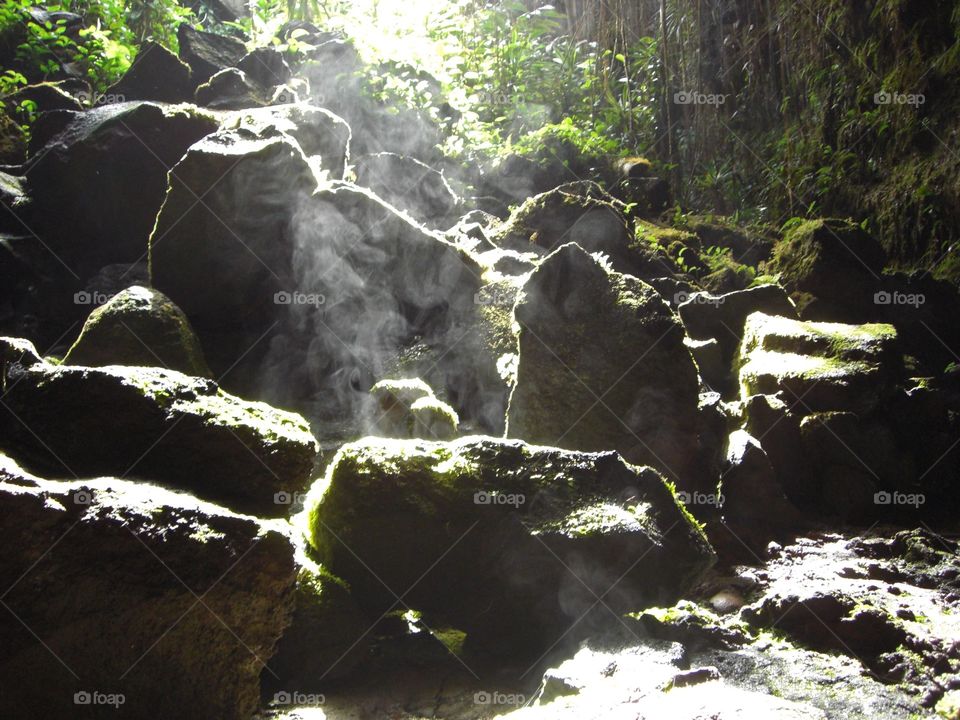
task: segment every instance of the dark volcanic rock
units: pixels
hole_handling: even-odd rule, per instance
[[[149,100],[172,103],[177,103],[191,101],[197,84],[193,79],[190,67],[165,47],[151,41],[145,41],[140,47],[137,54],[130,67],[121,79],[107,90],[106,94],[123,98],[128,101],[137,100]]]
[[[218,72],[197,88],[195,96],[196,103],[201,106],[219,110],[237,110],[268,105],[269,101],[266,90],[256,83],[251,81],[243,71],[231,67]]]
[[[120,717],[143,720],[161,717],[215,717],[230,720],[247,720],[259,705],[259,677],[292,611],[296,567],[290,540],[278,527],[170,491],[115,479],[55,483],[30,476],[0,455],[0,581],[5,589],[0,634],[4,650],[0,671],[5,680],[0,695],[0,714],[12,720],[31,720],[41,717]]]
[[[417,160],[392,153],[378,153],[361,157],[356,160],[356,184],[369,188],[389,203],[400,209],[407,211],[414,219],[431,227],[445,229],[455,222],[460,201],[441,173]]]
[[[713,563],[713,552],[699,529],[681,509],[662,477],[650,469],[630,466],[614,453],[586,454],[531,446],[515,441],[472,436],[449,444],[367,439],[341,449],[310,507],[311,541],[327,567],[350,583],[358,604],[377,615],[390,609],[402,593],[404,604],[443,619],[468,633],[468,641],[500,649],[542,649],[589,614],[599,596],[615,614],[679,596]],[[591,619],[617,622],[604,609]]]
[[[591,451],[616,449],[630,462],[654,466],[683,489],[702,488],[703,474],[699,436],[697,370],[686,346],[681,323],[653,288],[630,276],[609,271],[577,245],[569,243],[545,259],[528,280],[514,310],[519,327],[519,365],[508,413],[508,435],[532,442]]]
[[[192,492],[241,511],[268,516],[284,515],[289,508],[274,496],[305,490],[317,455],[317,446],[305,422],[299,416],[226,394],[212,381],[158,368],[112,366],[100,368],[8,363],[4,380],[6,389],[0,426],[4,431],[3,447],[27,465],[40,471],[79,476],[111,475],[151,480]]]
[[[36,208],[37,228],[50,247],[75,268],[82,266],[93,270],[111,262],[137,262],[147,255],[147,240],[162,202],[167,183],[167,173],[193,143],[217,128],[215,119],[188,108],[138,102],[103,106],[81,113],[66,113],[64,128],[53,135],[45,146],[31,151],[34,157],[26,176]]]
[[[197,30],[184,23],[178,27],[179,57],[190,66],[194,82],[198,84],[206,82],[211,76],[224,69],[236,66],[247,53],[246,48],[241,41],[227,36]]]

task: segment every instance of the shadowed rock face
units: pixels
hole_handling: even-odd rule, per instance
[[[614,453],[588,454],[531,446],[515,441],[470,436],[450,443],[368,439],[347,446],[339,452],[314,500],[308,501],[311,539],[325,566],[351,584],[357,603],[372,613],[386,613],[401,594],[405,603],[467,632],[467,642],[503,651],[540,652],[574,624],[617,619],[595,602],[599,596],[614,614],[682,594],[713,561],[713,552],[699,529],[682,510],[661,476],[651,469],[630,466]]]
[[[198,496],[224,503],[241,511],[268,516],[286,515],[288,505],[275,502],[275,494],[303,491],[318,453],[316,444],[303,418],[259,403],[247,402],[221,391],[213,381],[158,368],[112,366],[101,368],[72,367],[33,362],[29,365],[5,363],[5,393],[0,425],[4,432],[3,444],[31,467],[68,476],[115,475],[147,479],[195,492]]]
[[[680,322],[652,287],[630,276],[609,271],[577,245],[569,243],[548,257],[529,278],[514,311],[519,329],[519,367],[509,406],[507,435],[532,442],[590,451],[616,449],[629,462],[652,465],[685,490],[695,488],[702,480],[698,432],[698,378]]]
[[[0,714],[12,720],[26,720],[41,717],[103,717],[109,714],[132,719],[185,716],[248,720],[259,704],[259,673],[271,655],[292,610],[296,571],[290,539],[276,526],[155,487],[112,479],[63,483],[30,477],[7,458],[0,455],[0,581],[5,589],[0,627],[2,645]],[[105,696],[122,695],[122,704],[115,708]]]

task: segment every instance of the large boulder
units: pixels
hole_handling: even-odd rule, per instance
[[[218,110],[237,110],[268,105],[270,100],[267,89],[248,78],[244,72],[236,68],[231,67],[218,72],[197,88],[195,95],[196,103],[200,106]]]
[[[4,649],[0,670],[5,682],[0,697],[0,714],[12,720],[27,720],[40,717],[122,717],[134,720],[185,715],[246,720],[259,708],[260,675],[291,615],[296,571],[292,544],[278,523],[241,516],[189,496],[115,479],[56,482],[31,476],[6,457],[0,456],[0,581],[4,588],[0,635]]]
[[[303,418],[259,403],[247,402],[220,390],[215,382],[165,369],[115,366],[100,368],[74,367],[31,362],[6,364],[5,391],[1,421],[4,448],[37,471],[82,476],[112,475],[153,481],[192,491],[198,496],[244,512],[269,516],[285,515],[289,507],[276,497],[306,489],[317,455],[317,446]]]
[[[778,273],[782,283],[794,299],[802,319],[847,322],[863,322],[869,317],[874,306],[874,294],[879,288],[882,271],[886,263],[886,255],[879,242],[859,226],[850,221],[833,219],[819,219],[803,222],[789,229],[781,242],[775,246],[773,256],[768,265],[771,272]]]
[[[351,584],[357,603],[375,616],[389,610],[399,601],[467,633],[467,642],[499,649],[541,650],[589,616],[617,624],[619,614],[679,596],[713,563],[713,551],[698,526],[681,508],[664,479],[652,469],[630,466],[615,453],[587,454],[526,445],[522,442],[471,436],[451,443],[367,439],[343,447],[308,501],[311,542],[327,568]]]
[[[148,100],[172,103],[191,101],[196,84],[193,79],[190,67],[165,47],[152,41],[145,41],[140,46],[137,54],[130,67],[120,80],[110,87],[104,94],[127,101],[140,100]]]
[[[386,152],[362,156],[355,161],[356,184],[369,188],[389,203],[407,212],[416,220],[430,227],[445,229],[455,223],[460,201],[441,173],[416,159]]]
[[[177,107],[143,102],[99,106],[83,113],[63,113],[67,119],[63,127],[41,148],[31,149],[33,158],[26,176],[36,208],[37,230],[52,250],[77,272],[79,268],[93,270],[111,262],[137,262],[146,256],[148,238],[163,200],[168,172],[192,144],[217,128],[214,118],[183,106]]]
[[[351,129],[343,119],[326,109],[301,103],[277,105],[258,109],[250,109],[237,113],[223,124],[223,128],[238,129],[245,128],[261,134],[270,126],[280,130],[298,142],[304,154],[318,166],[319,170],[332,180],[342,179],[350,156]]]
[[[292,72],[283,55],[280,51],[272,47],[259,47],[246,54],[237,64],[237,69],[243,72],[253,82],[263,88],[269,88],[278,86],[288,82],[291,78]]]
[[[177,32],[180,58],[191,67],[194,82],[198,84],[206,82],[211,76],[224,69],[236,66],[247,53],[244,43],[237,39],[219,34],[197,30],[185,23],[180,25]]]
[[[133,286],[112,297],[107,303],[93,310],[84,325],[80,335],[63,360],[63,364],[93,366],[118,365],[162,367],[195,376],[210,377],[199,342],[184,313],[162,293],[140,286]]]
[[[700,486],[703,476],[699,435],[697,370],[684,340],[685,335],[679,320],[652,287],[630,276],[610,271],[576,244],[567,244],[552,254],[530,275],[513,312],[519,327],[519,362],[508,411],[507,435],[532,442],[589,451],[616,450],[629,462],[654,466],[685,490]]]
[[[747,317],[740,349],[739,383],[742,397],[783,392],[785,401],[800,409],[801,414],[820,411],[850,410],[856,412],[865,412],[878,406],[891,392],[903,371],[896,331],[891,325],[879,324],[850,325],[837,323],[804,322],[757,312]]]
[[[376,402],[375,421],[376,433],[385,437],[434,439],[443,440],[456,436],[459,419],[456,413],[450,406],[436,398],[432,389],[421,380],[416,379],[383,380],[372,386],[371,394]]]

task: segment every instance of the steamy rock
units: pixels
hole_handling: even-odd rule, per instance
[[[197,88],[195,95],[196,103],[200,106],[220,110],[236,110],[267,105],[270,100],[267,89],[248,79],[244,72],[236,68],[231,67],[217,72]]]
[[[308,558],[300,549],[296,556],[298,565],[293,614],[262,679],[270,690],[313,691],[326,686],[323,684],[346,676],[366,657],[372,639],[370,622],[353,600],[345,583]]]
[[[377,153],[356,158],[356,184],[369,188],[390,204],[409,213],[415,220],[433,228],[445,229],[455,221],[460,202],[442,174],[418,160],[393,153]]]
[[[248,353],[257,353],[257,339],[272,325],[278,294],[295,288],[291,278],[295,250],[291,224],[297,205],[317,189],[317,181],[297,142],[274,128],[257,133],[245,128],[221,131],[192,146],[171,172],[169,188],[150,241],[150,283],[181,307],[197,331],[215,375],[220,377]]]
[[[308,159],[316,160],[321,172],[325,172],[330,179],[342,179],[350,154],[351,130],[344,120],[326,109],[298,103],[248,110],[237,113],[229,120],[224,122],[223,127],[229,129],[248,129],[259,134],[265,133],[268,128],[275,128],[295,139]]]
[[[53,136],[42,150],[32,151],[35,158],[28,169],[26,176],[36,208],[37,230],[55,252],[76,269],[81,266],[92,270],[110,262],[137,262],[146,256],[148,238],[164,196],[168,171],[194,142],[216,129],[216,120],[189,107],[136,102],[102,106],[82,113],[65,113],[66,125]]]
[[[246,48],[240,40],[223,35],[196,30],[184,22],[177,30],[180,58],[190,66],[194,83],[199,84],[204,83],[219,71],[236,66],[247,53]]]
[[[780,274],[781,281],[796,303],[802,319],[847,322],[862,322],[873,315],[874,298],[886,260],[886,256],[879,242],[856,224],[846,220],[822,219],[803,222],[787,232],[784,238],[775,248],[769,267],[770,271]]]
[[[629,466],[615,453],[576,453],[500,439],[472,437],[449,443],[368,439],[343,447],[308,501],[311,542],[326,567],[349,583],[360,606],[375,615],[389,611],[402,593],[403,603],[467,632],[467,642],[500,650],[536,651],[548,646],[575,621],[584,620],[600,597],[608,608],[594,613],[590,621],[617,621],[617,614],[684,593],[713,562],[713,552],[699,529],[683,510],[661,476],[651,469]]]
[[[803,409],[803,414],[819,411],[846,410],[865,412],[875,407],[890,393],[892,383],[898,379],[899,356],[896,330],[892,326],[881,324],[848,325],[836,323],[804,322],[757,312],[747,317],[740,349],[739,382],[742,396],[784,393],[784,400]]]
[[[456,435],[459,419],[455,411],[446,404],[436,398],[431,388],[420,379],[380,380],[370,391],[376,403],[374,412],[377,417],[374,423],[379,434],[385,437],[402,438],[449,439]]]
[[[183,312],[162,293],[140,286],[133,286],[112,297],[107,303],[94,309],[88,318],[77,340],[63,359],[65,365],[103,366],[109,365],[153,366],[176,370],[188,375],[210,377],[199,342]]]
[[[91,368],[35,363],[28,366],[7,363],[4,381],[6,389],[0,426],[4,431],[4,447],[26,465],[39,471],[77,476],[113,475],[153,481],[184,489],[237,510],[267,516],[282,516],[289,508],[275,500],[278,494],[305,490],[317,456],[317,445],[302,417],[223,393],[213,381],[191,377],[167,369],[115,366]]]
[[[531,244],[550,253],[566,243],[576,243],[589,252],[600,252],[607,255],[616,268],[622,270],[632,229],[624,213],[626,207],[604,192],[595,182],[577,182],[567,184],[528,199],[514,211],[501,229],[494,243],[511,249],[528,249]]]
[[[743,334],[743,330],[746,319],[752,312],[762,312],[768,315],[797,318],[796,310],[783,289],[778,285],[763,285],[717,296],[700,292],[682,295],[686,300],[678,305],[677,311],[689,336],[696,340],[715,339],[719,345],[722,362],[729,373]],[[724,382],[723,389],[730,385],[735,387],[736,383]]]
[[[5,518],[0,531],[0,574],[6,611],[0,619],[0,640],[4,649],[0,672],[5,680],[0,699],[0,714],[12,720],[80,716],[76,697],[123,695],[122,704],[100,704],[101,711],[136,720],[184,715],[247,720],[259,706],[262,663],[269,659],[292,610],[295,576],[293,546],[278,523],[241,516],[186,495],[117,479],[56,482],[30,476],[7,458],[0,456],[0,510]]]
[[[165,47],[152,41],[145,41],[140,45],[139,50],[130,67],[120,80],[113,85],[106,91],[105,95],[123,98],[128,101],[139,100],[148,100],[171,103],[191,102],[197,84],[192,77],[190,67]]]
[[[552,254],[530,275],[514,310],[519,329],[519,364],[508,410],[508,436],[532,442],[590,451],[615,449],[629,462],[654,466],[683,489],[702,488],[703,475],[698,422],[698,379],[681,324],[654,289],[635,278],[610,271],[576,244],[567,244]]]

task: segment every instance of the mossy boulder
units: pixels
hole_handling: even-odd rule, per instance
[[[431,388],[419,378],[380,381],[370,390],[375,403],[374,411],[376,428],[384,437],[403,438],[420,438],[442,440],[450,439],[456,435],[459,419],[456,413],[450,406],[436,398]]]
[[[880,288],[881,274],[886,263],[886,255],[880,243],[862,228],[849,220],[817,219],[799,223],[787,230],[782,240],[776,246],[767,267],[769,272],[778,274],[781,281],[796,303],[801,318],[820,321],[862,322],[875,314],[874,295]]]
[[[567,244],[546,258],[528,279],[513,313],[519,326],[519,361],[508,412],[508,437],[585,451],[616,450],[631,463],[652,465],[683,489],[694,489],[705,479],[699,437],[697,372],[680,322],[655,289],[631,276],[612,272],[576,244]]]
[[[211,377],[199,343],[185,315],[169,298],[154,290],[134,285],[116,295],[105,304],[94,309],[84,325],[80,335],[63,360],[63,364],[91,366],[120,365],[162,367],[195,376]]]
[[[310,540],[325,566],[351,584],[356,601],[375,617],[391,609],[402,593],[403,603],[467,633],[467,642],[499,649],[542,650],[595,607],[599,596],[615,615],[683,594],[713,562],[713,552],[701,530],[679,504],[663,477],[651,469],[631,466],[613,452],[590,454],[527,445],[522,442],[474,436],[449,443],[367,439],[343,447],[308,500]],[[599,615],[616,623],[605,609]]]
[[[290,505],[277,501],[278,494],[302,491],[307,484],[317,456],[317,445],[305,421],[299,416],[258,403],[248,402],[224,392],[212,381],[158,368],[111,366],[100,368],[61,366],[35,362],[27,367],[7,364],[5,382],[7,389],[0,426],[4,432],[3,448],[37,471],[73,476],[113,475],[155,482],[190,491],[201,497],[240,511],[267,516],[285,515]]]
[[[100,704],[88,717],[112,714],[133,720],[182,716],[248,720],[259,707],[261,662],[269,660],[293,609],[296,572],[293,546],[282,523],[242,516],[187,495],[114,478],[60,482],[33,476],[0,454],[0,575],[7,610],[0,619],[0,640],[4,649],[0,664],[5,687],[0,695],[0,716],[16,720],[50,717],[80,717],[95,706],[78,707],[74,693],[122,694],[123,704]]]
[[[264,681],[270,691],[281,690],[308,692],[327,687],[330,682],[347,676],[366,658],[372,640],[372,623],[356,605],[345,582],[334,576],[300,550],[297,555],[298,568],[291,619],[263,676]]]
[[[804,322],[757,312],[747,317],[740,349],[739,383],[743,399],[752,395],[784,393],[784,400],[802,414],[819,411],[842,410],[865,412],[877,406],[891,391],[893,384],[902,373],[896,331],[893,326],[882,324],[849,325],[837,323]]]

